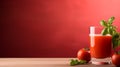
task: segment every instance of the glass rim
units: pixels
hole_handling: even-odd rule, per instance
[[[89,26],[89,28],[93,27],[98,28],[105,28],[101,26]]]

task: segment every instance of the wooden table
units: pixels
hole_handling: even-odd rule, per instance
[[[115,66],[111,64],[109,65],[100,65],[88,64],[84,65],[70,66],[69,63],[72,58],[0,58],[0,67],[115,67]]]

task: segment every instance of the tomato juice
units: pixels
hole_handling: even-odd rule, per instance
[[[93,34],[95,35],[90,35],[90,49],[91,57],[100,59],[101,58],[106,58],[111,56],[112,50],[112,36],[108,35],[102,36],[104,35],[98,34]]]

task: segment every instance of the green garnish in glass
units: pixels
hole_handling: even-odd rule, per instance
[[[101,19],[100,24],[104,27],[101,33],[103,35],[107,35],[108,34],[112,35],[112,42],[113,47],[114,51],[116,47],[117,48],[119,45],[120,47],[120,32],[117,31],[117,27],[113,25],[113,20],[114,22],[115,17],[112,17],[107,20],[109,21],[102,20]]]

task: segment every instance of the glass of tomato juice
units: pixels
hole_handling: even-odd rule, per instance
[[[90,35],[89,33],[90,41],[90,52],[92,59],[93,60],[91,60],[93,64],[98,64],[102,63],[105,64],[109,64],[110,60],[110,57],[112,53],[112,36],[110,35],[103,35],[101,34],[102,28],[103,27],[99,27],[91,26],[90,29]]]

